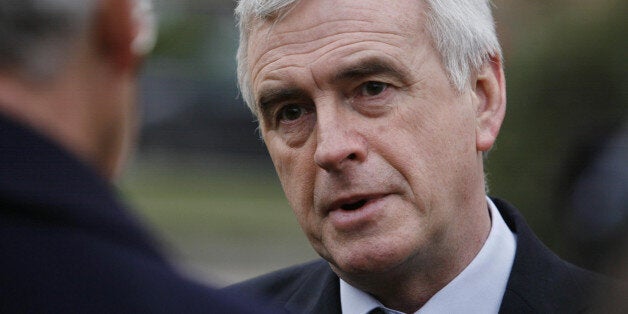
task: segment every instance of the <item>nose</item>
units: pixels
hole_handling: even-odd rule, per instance
[[[341,171],[347,166],[354,163],[359,163],[365,160],[368,152],[366,140],[360,134],[354,124],[338,115],[337,113],[333,114],[325,115],[317,113],[317,144],[314,159],[317,165],[328,172]]]

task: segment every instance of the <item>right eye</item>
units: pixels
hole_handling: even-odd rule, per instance
[[[278,111],[277,116],[277,120],[280,122],[289,122],[297,120],[304,116],[307,112],[307,109],[300,105],[290,104],[283,107]]]
[[[388,87],[388,84],[380,82],[374,81],[370,81],[363,84],[360,88],[360,96],[369,97],[373,97],[379,95],[385,91]]]

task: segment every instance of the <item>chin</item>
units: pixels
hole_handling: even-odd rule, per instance
[[[395,249],[389,247],[383,250],[379,250],[361,251],[357,252],[348,250],[336,256],[332,257],[331,263],[332,267],[336,273],[344,274],[354,276],[373,276],[377,274],[385,275],[393,272],[409,262],[411,257],[405,250]]]

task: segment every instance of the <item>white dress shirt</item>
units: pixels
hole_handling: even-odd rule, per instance
[[[488,205],[491,217],[491,229],[488,237],[482,248],[468,266],[455,278],[433,296],[428,301],[422,308],[415,312],[420,314],[443,313],[498,313],[499,308],[502,300],[515,256],[516,246],[516,238],[505,223],[493,202],[487,197]],[[388,313],[402,313],[384,307],[381,303],[370,295],[350,285],[341,279],[340,284],[340,294],[342,314],[365,314],[374,308],[381,307]]]

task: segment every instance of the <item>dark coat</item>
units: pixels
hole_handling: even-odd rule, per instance
[[[607,283],[605,279],[593,273],[577,267],[561,259],[548,249],[533,233],[517,210],[511,205],[502,200],[493,199],[507,225],[517,235],[517,246],[515,259],[499,313],[575,313],[586,312],[595,301],[591,296],[592,288]],[[272,299],[276,305],[282,306],[291,313],[341,313],[339,287],[339,279],[324,260],[318,260],[306,264],[295,266],[255,278],[226,288],[229,291],[237,290]]]
[[[218,292],[186,279],[176,272],[162,256],[154,242],[119,202],[112,187],[92,170],[70,154],[39,134],[0,115],[0,313],[259,313],[264,311],[253,303],[223,292]]]

